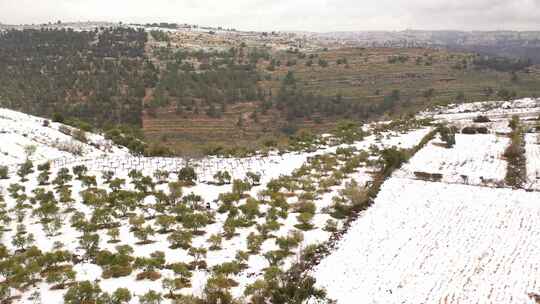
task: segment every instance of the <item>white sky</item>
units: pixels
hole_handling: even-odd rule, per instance
[[[388,30],[419,29],[496,30],[540,30],[540,0],[363,0],[126,0],[0,0],[0,22],[5,24],[40,23],[59,20],[66,21],[102,21],[147,22],[173,22],[226,27],[248,30],[298,30],[327,32],[334,31]]]

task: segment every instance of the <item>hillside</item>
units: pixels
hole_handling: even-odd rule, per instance
[[[207,158],[196,161],[180,159],[145,158],[129,156],[115,148],[93,158],[69,156],[70,162],[56,162],[57,153],[48,152],[60,125],[36,129],[44,120],[4,110],[5,119],[17,119],[19,123],[10,124],[11,132],[5,138],[20,141],[18,134],[30,131],[42,135],[49,140],[40,144],[40,136],[29,137],[37,146],[35,150],[50,157],[51,163],[39,158],[21,159],[15,171],[1,169],[2,209],[4,215],[0,265],[2,272],[2,300],[23,303],[39,299],[52,303],[72,302],[88,288],[95,288],[94,296],[121,295],[117,288],[128,287],[135,303],[157,295],[146,292],[153,289],[168,300],[192,294],[199,297],[224,299],[262,292],[266,287],[260,285],[265,274],[274,272],[276,284],[293,284],[283,281],[285,273],[303,248],[328,239],[351,211],[345,195],[341,203],[333,203],[331,198],[345,188],[352,191],[378,176],[379,164],[375,159],[380,150],[395,144],[407,150],[417,144],[431,130],[413,121],[401,123],[392,127],[366,126],[364,131],[348,131],[334,137],[321,138],[310,148],[313,152],[272,153],[244,159]],[[331,217],[326,208],[338,208]],[[361,150],[371,146],[371,156]],[[266,292],[281,293],[273,287]],[[88,133],[87,138],[100,138]]]
[[[455,135],[455,144],[449,147],[439,138],[434,138],[384,184],[373,205],[354,222],[335,248],[315,269],[313,274],[318,280],[318,286],[326,288],[329,296],[341,303],[352,303],[360,298],[368,302],[381,301],[393,303],[537,303],[540,286],[537,281],[539,265],[534,257],[538,252],[537,242],[540,236],[535,220],[540,211],[539,194],[540,168],[536,165],[539,142],[538,101],[526,99],[511,103],[489,102],[442,108],[422,114],[437,119],[460,130],[470,130]],[[518,154],[523,155],[524,161],[515,166],[512,147],[519,138],[524,139],[519,144]],[[520,121],[520,127],[509,124],[510,116],[517,117],[511,121]],[[472,128],[482,132],[469,132]]]
[[[47,119],[32,116],[6,109],[0,109],[0,139],[3,144],[0,148],[0,155],[1,153],[0,165],[16,166],[28,159],[34,162],[38,163],[60,159],[95,159],[106,155],[110,153],[121,155],[128,155],[127,150],[116,146],[111,142],[102,136],[90,133],[65,125],[58,123],[54,123]]]
[[[0,246],[0,300],[10,302],[80,303],[81,299],[97,303],[172,303],[176,300],[191,303],[330,303],[330,298],[346,304],[362,299],[367,303],[385,302],[508,303],[531,303],[539,293],[537,250],[540,235],[533,222],[539,214],[540,167],[538,142],[540,99],[525,99],[508,102],[484,102],[436,107],[418,114],[416,118],[359,125],[338,125],[333,134],[300,139],[286,150],[269,150],[244,158],[207,157],[199,159],[143,157],[130,155],[94,134],[86,132],[87,144],[60,131],[68,127],[9,110],[1,110],[2,139],[16,147],[35,146],[35,152],[24,154],[18,148],[7,148],[9,167],[0,166],[2,242]],[[59,150],[55,143],[65,141],[82,146],[82,156]]]
[[[199,98],[189,107],[181,107],[180,114],[174,100],[165,107],[159,107],[144,118],[144,131],[155,141],[166,139],[168,145],[178,150],[195,143],[204,147],[204,142],[230,148],[231,142],[222,138],[234,139],[238,146],[259,146],[270,138],[279,139],[285,130],[309,129],[315,131],[332,128],[340,119],[371,120],[386,115],[394,117],[414,112],[432,105],[496,98],[506,99],[518,96],[536,96],[540,74],[537,66],[522,67],[520,62],[509,59],[501,62],[485,60],[475,54],[423,48],[347,48],[337,47],[326,49],[321,46],[307,44],[300,48],[288,47],[269,39],[263,43],[251,36],[228,40],[218,34],[172,32],[167,43],[174,49],[190,48],[197,51],[186,59],[196,67],[217,61],[220,57],[209,52],[202,60],[200,53],[204,50],[220,50],[232,47],[245,57],[235,58],[240,62],[255,64],[258,72],[257,92],[243,101],[238,99],[230,105],[227,97],[206,96]],[[149,41],[153,49],[162,50],[163,42]]]
[[[340,120],[369,121],[384,117],[388,119],[412,114],[431,105],[491,99],[505,99],[539,95],[540,68],[528,62],[514,59],[485,57],[472,53],[450,51],[436,48],[354,47],[336,42],[330,45],[317,37],[296,33],[262,32],[246,32],[219,28],[172,25],[131,25],[82,23],[24,27],[14,30],[6,27],[0,34],[0,106],[50,118],[87,130],[103,130],[110,134],[124,133],[135,140],[119,141],[117,136],[108,136],[118,143],[128,146],[136,153],[156,156],[173,155],[198,156],[208,154],[230,154],[245,155],[262,148],[285,148],[290,136],[304,129],[318,134],[334,128]],[[148,144],[145,148],[137,142],[144,137]]]

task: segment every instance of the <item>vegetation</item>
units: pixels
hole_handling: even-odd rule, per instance
[[[527,180],[525,149],[525,144],[523,127],[518,116],[513,116],[509,122],[509,126],[512,131],[509,136],[511,140],[510,144],[506,149],[503,155],[506,159],[508,163],[507,168],[507,172],[505,178],[507,185],[518,188],[522,187]]]

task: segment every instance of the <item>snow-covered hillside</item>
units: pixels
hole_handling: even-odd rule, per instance
[[[0,110],[1,168],[7,164],[9,171],[0,173],[0,299],[17,303],[80,303],[80,295],[108,300],[102,303],[172,303],[181,299],[194,304],[188,296],[202,297],[209,303],[235,298],[240,303],[272,303],[276,292],[290,292],[290,284],[310,287],[299,281],[309,275],[339,303],[533,303],[530,295],[539,294],[540,231],[535,222],[540,215],[539,176],[540,157],[536,124],[540,102],[528,98],[511,103],[490,102],[451,106],[420,114],[419,118],[432,118],[434,122],[417,119],[363,125],[364,137],[355,129],[352,141],[327,134],[305,151],[266,154],[243,158],[208,157],[196,160],[136,157],[95,134],[81,132],[43,119],[8,110]],[[508,184],[508,148],[519,136],[524,137],[521,152],[527,160],[512,170],[525,170],[526,183],[519,187]],[[298,282],[287,275],[299,265],[305,267]],[[459,131],[451,145],[444,130]],[[510,116],[519,114],[518,128],[509,124]]]
[[[312,271],[318,286],[327,289],[329,297],[344,303],[534,303],[540,293],[539,277],[540,273],[540,229],[538,223],[540,212],[540,147],[538,139],[540,132],[540,99],[524,99],[511,102],[488,102],[452,105],[420,114],[421,118],[431,118],[463,134],[455,134],[455,143],[449,144],[439,136],[433,139],[388,180],[383,185],[372,206],[360,215],[336,246],[336,250],[323,259]],[[505,152],[516,138],[522,137],[521,150],[527,162],[515,170],[524,170],[526,181],[518,188],[507,183],[509,162]],[[512,116],[519,116],[517,128],[510,123]]]
[[[96,282],[102,291],[112,294],[119,288],[128,288],[132,296],[130,303],[139,303],[150,290],[166,298],[167,303],[182,295],[203,296],[213,284],[225,284],[235,298],[249,297],[255,283],[264,277],[267,269],[272,266],[284,272],[294,263],[302,250],[310,246],[328,241],[332,235],[346,220],[352,195],[368,184],[379,169],[379,151],[394,146],[410,149],[425,137],[432,128],[399,126],[395,129],[369,134],[362,140],[347,144],[321,146],[313,152],[292,152],[239,159],[212,157],[189,161],[172,158],[147,158],[130,156],[125,150],[112,146],[100,136],[86,133],[87,142],[83,142],[65,134],[67,127],[53,123],[45,126],[42,119],[7,110],[1,110],[2,141],[14,143],[12,147],[4,147],[7,157],[3,163],[12,167],[7,179],[0,179],[0,206],[3,248],[12,255],[0,259],[0,274],[8,284],[3,297],[21,304],[38,300],[48,303],[62,303],[66,294],[81,293],[79,282]],[[22,263],[21,274],[33,278],[34,286],[24,288],[15,283],[12,272],[2,272],[2,262]],[[80,146],[82,152],[72,153],[61,148],[61,143]],[[27,156],[34,162],[31,168],[24,167]],[[45,261],[53,255],[59,259],[51,265]],[[25,153],[29,146],[35,146],[35,153]],[[33,260],[39,268],[27,268]],[[190,174],[188,168],[193,168],[194,178]]]
[[[328,290],[329,296],[342,303],[534,303],[527,294],[540,291],[538,277],[540,270],[540,227],[537,222],[540,215],[540,192],[515,191],[508,189],[489,189],[481,187],[428,182],[399,178],[392,178],[384,184],[373,206],[358,219],[341,242],[338,250],[322,261],[315,271],[318,284]]]
[[[70,127],[58,123],[54,123],[42,118],[37,117],[6,109],[0,108],[0,156],[0,165],[15,165],[24,162],[28,156],[32,161],[39,162],[48,161],[61,158],[75,158],[80,159],[84,158],[93,159],[108,154],[123,155],[127,155],[127,150],[116,147],[110,142],[106,140],[101,136],[90,133],[81,133]],[[77,135],[81,135],[76,139]]]

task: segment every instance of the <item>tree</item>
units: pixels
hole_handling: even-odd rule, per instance
[[[201,247],[201,248],[190,247],[188,251],[188,254],[193,257],[193,261],[192,265],[196,268],[206,268],[206,263],[203,261],[200,261],[204,258],[206,258],[207,252],[206,248]],[[200,263],[204,262],[204,264]]]
[[[120,232],[118,228],[116,227],[114,227],[107,230],[107,234],[110,238],[109,243],[118,243],[119,241],[118,239],[120,235]]]
[[[455,134],[451,129],[445,126],[440,126],[439,129],[441,140],[445,142],[447,148],[452,148],[455,144],[456,143]]]
[[[85,259],[87,259],[94,258],[97,253],[99,249],[99,240],[100,238],[98,234],[93,234],[86,232],[84,232],[84,233],[80,239],[79,244],[80,242],[80,246],[85,252]]]
[[[313,225],[311,223],[312,218],[313,220],[314,215],[313,213],[307,212],[301,212],[297,217],[298,222],[299,220],[299,224],[295,225],[296,228],[303,230],[309,230],[313,229]]]
[[[399,168],[403,163],[407,161],[409,157],[406,151],[401,149],[397,149],[396,147],[391,147],[393,148],[388,148],[382,151],[381,152],[381,156],[384,167],[382,172],[386,175],[389,175],[393,170]]]
[[[0,179],[7,179],[9,178],[9,174],[8,167],[6,166],[0,166]]]
[[[251,185],[248,183],[239,179],[235,179],[233,182],[233,187],[232,192],[235,194],[241,195],[245,192],[250,190],[251,189]]]
[[[49,183],[50,172],[48,171],[43,171],[41,172],[40,172],[37,178],[38,184],[41,185],[48,185]]]
[[[178,182],[172,182],[168,184],[169,191],[169,195],[168,200],[169,198],[169,203],[174,206],[178,203],[181,198],[183,194],[182,188],[182,184]]]
[[[141,296],[139,296],[139,303],[142,304],[160,304],[163,300],[163,298],[161,294],[156,292],[152,290],[150,290],[145,294]]]
[[[233,298],[229,290],[238,284],[232,280],[221,274],[212,276],[208,279],[206,285],[204,289],[204,297],[208,303],[215,303],[230,304],[234,303]]]
[[[197,235],[201,234],[200,228],[205,226],[211,222],[211,220],[209,216],[205,213],[199,212],[192,212],[185,215],[182,222],[184,228],[189,229],[191,229],[193,234]]]
[[[34,243],[35,239],[33,234],[27,234],[27,233],[24,229],[24,227],[19,226],[17,227],[17,231],[15,235],[12,239],[12,243],[13,245],[21,250],[23,250],[27,247],[31,246]]]
[[[101,289],[97,283],[91,283],[88,281],[84,281],[82,282],[78,282],[71,286],[68,290],[64,296],[64,303],[69,304],[94,303],[97,303],[101,295]]]
[[[191,247],[192,235],[192,233],[188,231],[178,230],[175,231],[169,235],[167,239],[171,244],[170,248],[173,249],[181,248],[183,249],[187,249]]]
[[[50,284],[56,284],[57,289],[64,289],[66,285],[70,282],[74,281],[76,277],[76,272],[71,269],[67,269],[69,270],[47,272],[47,275],[46,282]]]
[[[131,301],[132,297],[130,291],[126,288],[120,288],[116,289],[112,296],[112,304],[119,304],[128,303]]]
[[[248,235],[247,240],[247,247],[250,253],[255,254],[259,253],[261,249],[262,243],[264,242],[264,238],[262,235],[258,235],[253,232],[252,232]]]
[[[21,178],[21,182],[25,182],[29,180],[25,178],[27,177],[26,176],[34,172],[33,168],[33,164],[32,161],[28,160],[25,161],[25,162],[21,164],[17,172],[18,176]]]
[[[178,174],[178,179],[186,185],[190,185],[188,186],[194,185],[197,178],[197,176],[194,168],[189,166],[186,166],[181,169]]]
[[[255,173],[250,171],[246,173],[246,182],[250,184],[252,186],[259,186],[260,184],[261,174],[259,173]]]
[[[156,224],[160,226],[161,228],[158,232],[164,234],[162,233],[166,233],[170,232],[170,228],[176,223],[176,221],[175,217],[167,215],[159,215],[156,220]]]
[[[221,249],[222,239],[221,235],[217,234],[214,234],[210,236],[207,241],[210,245],[209,249],[212,250],[219,250]]]
[[[73,170],[73,174],[77,176],[77,179],[81,180],[86,173],[88,172],[88,168],[86,166],[82,165],[76,165],[78,166],[74,166],[72,170]]]
[[[155,232],[151,225],[147,225],[141,229],[136,230],[133,232],[135,236],[136,237],[140,240],[139,244],[147,244],[152,242],[149,239],[149,237],[154,235],[156,233]]]
[[[226,171],[219,171],[215,173],[213,177],[216,182],[217,185],[221,185],[230,184],[231,178],[230,174]]]
[[[72,180],[72,176],[70,174],[68,169],[66,168],[61,168],[58,172],[56,178],[53,180],[53,184],[57,185],[59,189],[60,188],[64,186],[69,182]]]
[[[24,147],[24,150],[26,155],[26,159],[29,160],[32,155],[36,152],[37,148],[35,145],[28,145]]]

